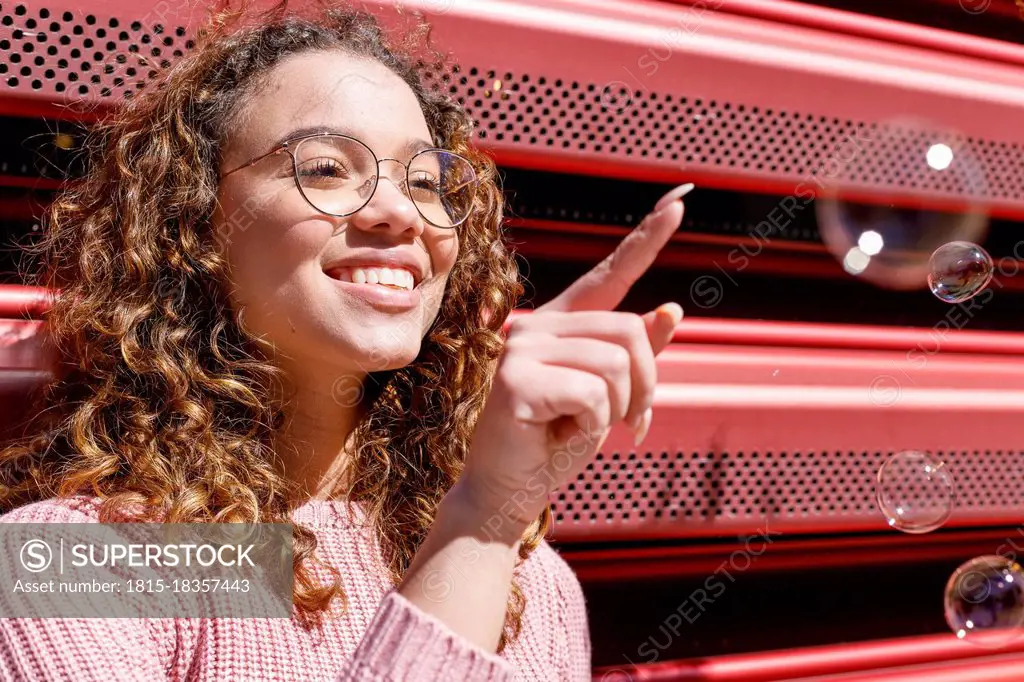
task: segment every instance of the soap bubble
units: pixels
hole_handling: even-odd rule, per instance
[[[917,534],[929,532],[942,526],[951,515],[955,501],[954,482],[944,463],[922,452],[908,451],[895,454],[882,465],[877,474],[876,498],[889,526],[906,533]]]
[[[904,290],[924,288],[930,271],[929,258],[942,245],[957,241],[980,242],[988,229],[987,183],[985,169],[968,138],[954,130],[924,120],[899,118],[863,127],[839,141],[814,176],[822,190],[815,204],[819,230],[823,243],[848,272],[885,288]]]
[[[1016,562],[998,555],[976,557],[964,563],[957,569],[946,584],[944,598],[944,612],[947,623],[957,637],[979,645],[996,647],[1004,645],[1024,634],[1024,571]]]
[[[970,242],[956,241],[941,246],[931,256],[928,283],[933,294],[941,300],[948,303],[960,303],[970,299],[982,291],[992,279],[994,266],[992,258],[983,248]]]

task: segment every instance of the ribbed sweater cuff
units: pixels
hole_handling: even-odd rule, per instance
[[[364,682],[415,680],[425,682],[458,682],[471,680],[485,682],[509,682],[513,679],[514,667],[496,654],[483,649],[457,633],[437,618],[425,612],[393,589],[384,598],[353,657],[353,680]]]

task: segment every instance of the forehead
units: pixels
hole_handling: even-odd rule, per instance
[[[309,127],[339,128],[369,144],[381,156],[387,156],[413,136],[431,141],[429,130],[415,95],[402,79],[379,62],[337,51],[320,51],[291,56],[276,65],[244,105],[237,120],[239,124],[231,131],[227,146],[242,155],[258,153],[293,130]]]

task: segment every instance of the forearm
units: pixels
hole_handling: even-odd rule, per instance
[[[525,529],[498,515],[490,514],[474,502],[465,489],[457,484],[441,503],[433,525],[412,563],[398,592],[424,611],[430,613],[461,635],[489,651],[495,651],[502,631],[515,563]]]

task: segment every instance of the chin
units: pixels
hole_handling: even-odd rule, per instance
[[[351,364],[360,369],[371,372],[385,371],[399,369],[412,363],[418,355],[421,349],[421,344],[418,336],[413,335],[410,342],[394,343],[400,337],[398,330],[393,328],[386,331],[382,330],[383,335],[390,338],[390,343],[386,340],[376,342],[367,340],[354,344],[346,344],[347,348],[342,351]],[[406,334],[406,339],[411,338]]]

